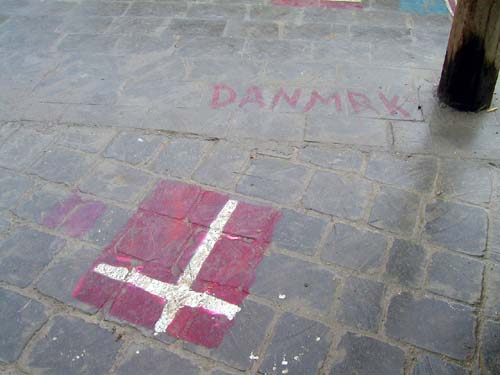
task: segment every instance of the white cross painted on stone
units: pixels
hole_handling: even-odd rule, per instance
[[[222,235],[224,228],[237,206],[238,202],[234,200],[228,200],[215,219],[210,225],[209,230],[201,243],[196,250],[188,265],[176,284],[171,284],[160,281],[139,273],[135,268],[130,270],[125,267],[120,267],[102,263],[96,266],[93,271],[112,279],[133,285],[167,301],[161,315],[155,325],[155,332],[165,332],[181,308],[185,306],[196,308],[201,307],[216,314],[224,315],[231,321],[241,309],[240,307],[205,293],[198,292],[191,290],[191,286],[196,279],[205,261]]]

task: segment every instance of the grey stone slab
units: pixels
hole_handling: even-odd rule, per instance
[[[0,207],[7,208],[12,208],[19,199],[34,183],[27,177],[15,174],[5,170],[0,169]]]
[[[0,233],[7,232],[10,227],[11,223],[4,215],[7,213],[0,211]]]
[[[498,360],[500,356],[500,323],[492,321],[486,321],[486,325],[485,323],[482,334],[482,345],[480,351],[481,364],[483,365],[482,370],[485,374],[490,375],[496,374],[500,372],[500,364]]]
[[[94,313],[99,309],[81,302],[72,296],[73,291],[76,287],[79,280],[88,270],[101,252],[100,250],[79,247],[77,248],[67,249],[63,255],[59,256],[55,262],[41,276],[35,287],[42,293],[58,300],[67,305],[75,307],[86,312]]]
[[[437,170],[436,160],[432,158],[415,156],[402,158],[395,157],[388,154],[377,154],[371,155],[367,165],[366,176],[369,178],[405,189],[427,192],[432,190]]]
[[[343,224],[337,223],[334,227],[332,232],[328,237],[321,255],[321,259],[326,262],[335,264],[352,269],[367,273],[373,273],[381,266],[387,244],[386,239],[381,235],[373,232],[365,231]]]
[[[229,373],[221,370],[216,370],[212,372],[211,371],[210,375],[233,375]]]
[[[47,319],[45,308],[42,304],[34,300],[8,290],[0,288],[0,361],[3,362],[11,363],[17,360],[25,346],[32,336],[41,326]]]
[[[1,143],[16,131],[20,126],[18,123],[8,122],[4,123],[0,123],[0,142]]]
[[[227,18],[243,19],[246,13],[246,6],[239,4],[214,4],[194,3],[190,8],[187,14],[188,18],[198,18],[221,19],[229,19]]]
[[[354,176],[343,176],[330,172],[317,171],[314,175],[312,180],[304,196],[303,201],[306,208],[335,216],[354,220],[362,217],[368,203],[368,199],[373,187],[370,182]]]
[[[276,246],[307,255],[312,255],[316,253],[317,248],[327,224],[326,220],[309,216],[287,209],[282,211],[280,219],[275,226],[273,234],[273,242]]]
[[[165,138],[155,135],[149,135],[136,132],[122,132],[109,144],[103,154],[106,157],[126,162],[134,165],[146,162],[158,148]]]
[[[250,19],[257,20],[267,20],[284,21],[288,21],[293,22],[298,20],[302,13],[302,10],[292,7],[280,6],[276,6],[264,4],[253,4],[250,8]]]
[[[303,41],[287,40],[264,40],[250,39],[245,46],[244,55],[252,59],[260,60],[265,59],[273,59],[282,61],[297,60],[310,60],[312,56],[311,47],[309,43]]]
[[[426,255],[426,250],[421,246],[412,242],[400,239],[396,239],[394,242],[389,254],[389,257],[384,275],[385,279],[395,282],[404,286],[415,287],[419,287],[423,280]]]
[[[37,339],[32,346],[27,359],[29,368],[38,373],[60,375],[75,374],[101,374],[107,372],[111,367],[121,346],[121,342],[116,339],[111,332],[98,326],[76,318],[57,316],[51,321],[49,331]]]
[[[253,365],[253,361],[250,357],[259,353],[274,314],[273,310],[263,305],[247,300],[243,302],[242,310],[236,315],[234,324],[230,331],[226,333],[220,346],[215,349],[207,349],[197,345],[187,343],[183,346],[188,350],[224,363],[229,366],[236,368],[242,371],[248,370]]]
[[[123,16],[114,18],[113,22],[106,31],[112,33],[119,34],[123,35],[124,34],[147,33],[152,34],[158,31],[165,21],[163,18],[149,17],[134,17]]]
[[[155,172],[171,176],[182,178],[187,178],[194,172],[195,168],[201,159],[205,151],[207,150],[210,142],[196,139],[182,138],[176,138],[171,141],[164,150],[161,151],[158,156],[152,164],[152,168]]]
[[[351,276],[345,282],[340,298],[339,308],[336,315],[337,320],[344,324],[358,329],[376,332],[378,328],[379,319],[382,311],[381,300],[384,290],[384,285],[378,282]]]
[[[170,17],[184,15],[187,10],[187,4],[183,2],[148,2],[138,1],[131,4],[126,13],[127,16],[150,17]]]
[[[118,233],[125,225],[128,220],[132,215],[130,211],[122,208],[108,205],[103,215],[97,219],[92,229],[87,232],[83,237],[87,240],[100,247],[104,247],[110,244],[111,242]]]
[[[29,172],[37,175],[45,179],[56,182],[73,183],[89,172],[94,162],[93,158],[85,154],[61,148],[49,148],[44,153],[37,163],[29,168]]]
[[[354,39],[358,41],[375,43],[384,42],[390,42],[395,44],[402,43],[407,43],[411,42],[410,30],[406,28],[395,27],[391,27],[367,25],[352,25],[350,28],[350,36]]]
[[[406,21],[404,13],[394,12],[387,12],[367,10],[366,8],[361,10],[337,11],[326,11],[321,8],[309,8],[304,10],[304,20],[308,22],[323,22],[350,25],[358,25],[371,26],[375,25],[379,26],[402,27],[406,27]],[[373,5],[375,1],[371,1],[371,5]],[[399,8],[399,4],[395,5]]]
[[[168,35],[159,35],[140,33],[122,35],[117,41],[114,50],[119,54],[125,55],[132,54],[137,54],[141,55],[146,54],[153,54],[170,53],[169,50],[174,42],[173,38]]]
[[[213,150],[208,155],[204,161],[200,164],[193,176],[195,180],[209,185],[224,188],[229,188],[233,187],[235,182],[240,174],[242,173],[242,169],[246,161],[249,157],[248,151],[242,149],[241,147],[229,142],[222,142],[215,145]]]
[[[376,228],[383,229],[399,233],[411,234],[415,226],[420,201],[420,197],[415,194],[389,187],[383,186],[377,196],[369,218],[368,224]]]
[[[64,22],[55,30],[62,33],[87,34],[95,34],[102,33],[106,31],[113,21],[113,17],[91,16],[87,16],[83,17],[74,17],[66,18]]]
[[[293,203],[297,201],[302,193],[304,181],[308,170],[303,166],[291,163],[287,161],[275,159],[258,159],[253,161],[249,169],[241,179],[236,188],[237,192],[273,201],[279,203]]]
[[[292,85],[300,86],[304,86],[304,82],[308,82],[310,85],[317,84],[318,88],[317,93],[327,101],[324,105],[320,100],[317,100],[314,107],[311,107],[311,111],[323,110],[329,113],[336,113],[337,109],[336,104],[335,97],[329,98],[337,92],[330,87],[323,88],[326,81],[330,81],[337,80],[337,65],[334,63],[303,62],[299,61],[284,61],[276,59],[269,62],[265,67],[265,76],[274,80],[281,81],[286,88]],[[309,101],[313,91],[303,87],[303,100],[307,99]],[[305,110],[305,102],[303,107],[299,105],[299,110]],[[322,61],[315,58],[314,61]]]
[[[430,354],[423,354],[418,357],[415,366],[413,370],[413,375],[465,375],[468,373],[466,369],[457,365],[446,362],[438,357]]]
[[[321,323],[299,317],[291,313],[285,313],[280,319],[277,324],[269,347],[265,355],[264,360],[259,369],[259,373],[272,374],[317,374],[322,366],[325,359],[331,342],[329,329]]]
[[[199,57],[200,58],[193,59],[190,74],[191,79],[215,80],[220,82],[249,81],[256,80],[263,67],[257,62],[250,61],[243,58],[239,59],[234,57],[225,59],[209,58]]]
[[[149,175],[141,171],[125,166],[107,161],[99,164],[94,172],[81,182],[79,189],[84,192],[93,194],[104,198],[108,198],[124,202],[130,202],[135,200],[145,187],[149,186],[152,179]]]
[[[348,62],[357,63],[361,61],[371,61],[371,44],[366,42],[360,42],[352,39],[342,38],[342,32],[339,39],[334,33],[331,40],[325,42],[326,38],[313,42],[313,56],[316,61]]]
[[[492,179],[489,168],[486,166],[475,162],[460,160],[447,160],[443,162],[441,175],[438,181],[438,190],[448,197],[476,204],[489,204],[492,192]]]
[[[58,50],[63,52],[96,53],[109,53],[116,43],[118,39],[117,35],[105,34],[67,34],[58,46]]]
[[[485,294],[486,298],[485,309],[485,314],[497,320],[500,316],[500,265],[496,264],[487,266],[486,275],[486,281]]]
[[[305,124],[303,116],[296,114],[266,112],[262,113],[248,112],[237,112],[234,117],[234,124],[229,130],[228,135],[236,139],[245,138],[268,141],[289,142],[302,142]]]
[[[25,287],[29,285],[60,250],[64,245],[64,240],[48,234],[24,227],[20,227],[6,238],[0,242],[0,280],[21,287]]]
[[[265,39],[277,39],[279,34],[279,28],[277,23],[271,22],[262,22],[244,21],[244,22],[232,20],[228,22],[225,32],[225,36],[231,37],[242,38]]]
[[[32,164],[37,160],[42,150],[52,142],[53,136],[52,134],[46,134],[38,133],[34,131],[26,129],[21,129],[7,139],[0,147],[0,166],[2,166],[10,169],[21,170],[26,168]]]
[[[174,52],[180,56],[194,58],[200,57],[204,58],[211,57],[232,57],[237,56],[243,47],[244,40],[239,38],[217,37],[199,36],[187,39],[182,39],[177,45],[176,52]]]
[[[169,23],[166,29],[170,34],[183,36],[186,35],[195,35],[217,37],[222,35],[226,26],[226,21],[222,20],[191,19],[179,19],[172,19]],[[237,36],[235,35],[225,35],[228,36]]]
[[[78,7],[75,9],[75,13],[87,16],[118,16],[122,15],[129,6],[129,2],[121,2],[99,1],[91,1],[93,0],[80,3]]]
[[[450,249],[473,255],[482,255],[485,249],[486,243],[487,217],[483,209],[437,200],[427,205],[425,214],[426,218],[425,230],[424,234],[427,240]]]
[[[57,139],[56,144],[90,153],[97,153],[103,150],[105,146],[109,143],[116,133],[113,129],[98,128],[82,127],[70,127],[61,131]]]
[[[403,122],[404,121],[398,122],[391,122],[393,132],[394,142],[394,148],[396,152],[409,153],[426,153],[432,151],[432,138],[429,125],[425,123]]]
[[[324,148],[313,146],[304,146],[299,152],[299,159],[306,162],[322,167],[337,170],[352,171],[356,171],[360,169],[363,161],[363,156],[361,152],[347,149],[345,150],[340,149]]]
[[[345,353],[345,356],[335,362],[331,375],[346,375],[350,374],[367,375],[381,374],[394,375],[402,375],[404,372],[404,364],[405,360],[404,352],[400,349],[394,346],[380,341],[373,338],[359,335],[355,333],[347,332],[342,338],[336,350]]]
[[[323,143],[334,143],[376,147],[383,148],[388,148],[387,135],[387,126],[386,121],[376,119],[356,118],[352,118],[348,119],[343,116],[328,116],[321,114],[313,114],[306,117],[306,131],[305,140]]]
[[[443,252],[433,254],[427,275],[427,289],[439,294],[462,301],[472,304],[479,302],[481,294],[484,266],[481,262],[461,256]]]
[[[182,357],[172,352],[166,350],[153,348],[145,345],[137,344],[132,344],[127,350],[120,364],[117,368],[115,373],[118,375],[126,375],[149,374],[166,375],[173,374],[198,375],[200,372],[200,367],[189,360]]]
[[[334,295],[339,283],[334,273],[324,269],[315,264],[307,262],[294,258],[279,254],[273,254],[264,258],[256,273],[256,280],[250,291],[253,294],[284,305],[288,308],[307,309],[315,309],[323,314],[327,314],[333,301]]]
[[[348,31],[347,25],[335,25],[323,23],[304,23],[300,25],[286,24],[285,23],[283,39],[311,40],[318,41],[326,41],[338,38],[336,37],[346,36]],[[333,45],[332,48],[336,48]]]
[[[390,302],[385,325],[386,334],[390,337],[399,340],[460,360],[471,358],[474,352],[475,344],[475,319],[472,308],[466,306],[428,298],[417,298],[408,293],[404,292],[393,297]]]

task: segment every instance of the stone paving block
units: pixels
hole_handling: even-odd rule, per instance
[[[481,262],[468,258],[448,253],[440,252],[433,255],[431,261],[428,271],[427,282],[427,289],[442,295],[472,304],[478,303],[481,295],[484,266]]]
[[[29,168],[29,172],[37,175],[45,179],[56,182],[62,182],[70,184],[75,182],[85,175],[89,172],[94,162],[93,158],[85,154],[61,148],[49,148],[43,155],[36,164]]]
[[[0,288],[0,335],[2,338],[0,341],[0,362],[12,363],[17,360],[25,346],[32,336],[42,325],[47,319],[45,308],[41,303],[11,291]]]
[[[71,127],[63,130],[56,140],[56,144],[90,153],[97,153],[103,150],[105,146],[109,143],[115,134],[115,131],[112,129],[80,127]]]
[[[485,314],[497,320],[500,316],[500,265],[497,264],[487,265],[486,272],[486,284],[485,293],[486,297],[485,308]]]
[[[187,4],[181,1],[177,2],[152,2],[138,1],[131,4],[127,11],[125,15],[127,16],[148,17],[173,17],[183,15],[185,15],[187,8]]]
[[[197,165],[202,158],[204,152],[208,149],[210,142],[198,139],[182,138],[176,138],[169,143],[164,150],[161,151],[156,159],[152,164],[152,168],[155,172],[170,176],[181,178],[187,178],[193,173]]]
[[[321,239],[327,224],[326,220],[309,216],[287,209],[281,211],[281,217],[275,227],[273,237],[273,242],[276,246],[303,254],[308,255],[312,255],[316,253],[316,249]]]
[[[396,152],[409,153],[426,153],[432,151],[432,140],[429,125],[425,123],[405,122],[398,122],[396,121],[391,123],[393,132],[394,142],[394,148]]]
[[[348,29],[346,25],[334,25],[323,23],[304,23],[300,25],[286,24],[285,23],[283,39],[296,39],[303,40],[326,41],[347,35]]]
[[[355,171],[360,169],[363,160],[363,156],[361,152],[353,150],[341,150],[325,148],[321,148],[313,146],[304,146],[299,152],[299,159],[306,162],[322,167],[337,170],[335,169],[346,171]]]
[[[328,237],[321,255],[321,259],[326,262],[335,264],[352,269],[368,273],[373,273],[381,266],[387,244],[386,239],[382,235],[375,233],[361,230],[338,222],[334,227],[332,232]]]
[[[467,306],[429,298],[417,298],[408,293],[404,292],[393,297],[390,302],[385,325],[386,334],[391,338],[403,341],[456,359],[463,360],[471,358],[474,352],[475,344],[475,319],[472,308]]]
[[[383,186],[377,196],[368,221],[368,224],[376,228],[402,233],[411,234],[415,226],[420,200],[418,196],[412,193],[407,192],[389,187]]]
[[[215,37],[201,36],[181,40],[178,45],[176,52],[179,56],[192,58],[201,57],[232,57],[237,56],[243,47],[244,41],[245,40],[238,38]]]
[[[385,374],[390,375],[402,375],[404,372],[404,352],[400,349],[394,346],[380,341],[373,338],[359,335],[355,333],[347,332],[342,338],[336,350],[346,354],[335,362],[331,375],[349,375],[351,374],[364,375]]]
[[[0,242],[0,280],[21,287],[25,287],[29,285],[52,259],[63,246],[65,241],[54,236],[25,227],[21,227]]]
[[[0,143],[1,143],[18,129],[19,129],[20,125],[18,123],[8,122],[6,123],[1,123],[0,126]]]
[[[205,184],[222,188],[231,188],[239,176],[245,163],[249,156],[248,152],[243,151],[240,146],[227,142],[221,142],[216,144],[214,148],[199,166],[193,176],[194,179]]]
[[[225,33],[225,36],[231,37],[242,38],[265,39],[277,39],[279,34],[279,28],[277,23],[271,22],[260,22],[246,21],[242,22],[240,21],[230,20],[227,25]]]
[[[367,177],[378,181],[405,189],[414,190],[424,192],[428,192],[432,190],[435,177],[437,170],[436,160],[428,157],[421,157],[417,156],[402,158],[397,158],[387,154],[372,154],[368,162],[366,173]]]
[[[485,166],[475,162],[460,160],[444,160],[441,175],[438,181],[438,190],[448,197],[476,204],[489,204],[492,192],[492,180],[489,169]]]
[[[73,297],[73,291],[79,280],[87,271],[101,251],[95,249],[78,247],[76,248],[67,249],[41,276],[35,287],[42,293],[58,300],[62,302],[66,305],[72,306],[84,311],[94,314],[97,310],[95,307],[85,304]]]
[[[319,114],[313,114],[306,117],[306,131],[305,140],[310,141],[324,143],[331,142],[335,143],[386,148],[388,147],[387,136],[387,126],[386,121],[377,119],[357,118],[346,119],[345,117]]]
[[[168,32],[174,35],[189,35],[195,35],[217,37],[222,36],[223,33],[226,26],[226,21],[222,20],[215,20],[193,19],[182,19],[172,19],[169,23],[166,29]],[[225,35],[228,36],[234,36],[232,35]]]
[[[377,332],[378,324],[382,309],[381,304],[381,300],[384,290],[384,285],[378,282],[352,276],[347,278],[341,294],[339,309],[336,315],[337,320],[344,324],[358,329]]]
[[[190,8],[187,14],[188,18],[198,18],[221,19],[226,19],[230,18],[239,19],[243,19],[246,13],[246,6],[239,4],[212,4],[194,3]]]
[[[468,371],[464,368],[457,365],[446,362],[438,357],[430,354],[423,354],[418,357],[412,374],[415,375],[467,375]]]
[[[292,204],[298,200],[303,190],[303,186],[307,171],[305,167],[291,163],[287,161],[275,159],[258,159],[252,161],[250,168],[241,179],[236,188],[237,192],[280,203],[288,203]]]
[[[267,112],[263,113],[247,112],[237,112],[234,117],[234,124],[229,130],[229,135],[235,139],[248,138],[266,141],[291,142],[301,142],[303,139],[303,135],[305,124],[304,119],[301,115],[284,113],[275,113]]]
[[[263,20],[286,21],[291,21],[289,22],[297,21],[301,15],[302,11],[294,7],[276,6],[264,4],[253,4],[250,8],[250,19],[255,20]]]
[[[24,372],[21,372],[21,371],[15,368],[12,368],[8,369],[1,369],[5,372],[2,372],[2,375],[28,375]]]
[[[330,172],[317,171],[314,175],[312,180],[306,191],[303,200],[305,208],[312,209],[317,211],[335,216],[353,220],[360,219],[363,215],[367,205],[369,196],[372,190],[371,183],[358,177],[350,176],[343,176]]]
[[[310,60],[312,56],[311,47],[309,43],[302,41],[278,40],[263,40],[249,39],[246,45],[243,54],[253,59],[274,59],[282,61],[296,60],[300,58],[300,60]]]
[[[270,344],[265,355],[264,360],[259,369],[259,373],[272,374],[317,374],[322,366],[327,354],[331,341],[329,328],[320,323],[299,317],[291,313],[285,313],[280,319],[277,324]]]
[[[39,373],[59,375],[74,374],[104,374],[111,368],[121,346],[121,342],[115,338],[111,332],[98,326],[76,318],[57,316],[50,323],[50,328],[48,332],[37,339],[34,343],[28,355],[28,365],[31,370]]]
[[[500,323],[492,321],[486,321],[483,329],[482,336],[482,345],[480,349],[480,359],[483,366],[483,370],[485,374],[490,375],[498,374],[500,371],[500,365],[499,361],[500,353]]]
[[[107,53],[112,49],[118,40],[118,36],[107,34],[67,34],[58,46],[58,50],[64,52],[74,52],[97,53]]]
[[[239,370],[244,371],[248,370],[253,364],[253,360],[250,359],[252,352],[255,356],[259,352],[274,314],[271,308],[248,300],[245,300],[241,311],[236,315],[233,327],[230,329],[229,333],[225,335],[221,345],[215,349],[206,349],[201,346],[188,343],[184,343],[184,347],[188,350],[224,363]]]
[[[485,249],[486,244],[487,218],[486,214],[482,209],[439,200],[437,200],[427,205],[425,213],[426,222],[424,235],[427,240],[450,249],[473,255],[482,255]]]
[[[223,82],[239,81],[240,80],[246,82],[256,80],[263,67],[259,63],[242,58],[238,59],[236,55],[231,58],[223,59],[198,57],[192,60],[190,76],[193,79],[215,80]]]
[[[165,21],[163,18],[157,17],[134,17],[123,16],[114,18],[113,22],[107,30],[107,32],[121,35],[126,34],[144,33],[148,33],[152,34],[158,31]]]
[[[82,237],[86,240],[89,241],[98,246],[104,247],[111,243],[116,234],[124,227],[128,220],[132,216],[132,212],[116,206],[107,206],[103,215],[96,220],[94,226]]]
[[[164,139],[160,136],[154,135],[147,135],[135,132],[122,132],[114,139],[112,143],[108,145],[103,155],[106,157],[127,162],[134,165],[146,162],[158,148]]]
[[[423,280],[424,271],[426,256],[426,250],[421,246],[412,242],[400,239],[395,239],[389,254],[389,257],[384,275],[384,278],[402,285],[416,288],[420,286]]]
[[[351,25],[350,30],[350,36],[354,39],[358,41],[376,43],[382,41],[388,43],[392,43],[396,44],[401,43],[409,43],[411,40],[410,30],[406,28],[378,26],[370,25]]]
[[[118,201],[127,202],[134,201],[145,188],[151,184],[152,177],[142,171],[108,161],[104,161],[98,165],[91,175],[84,179],[79,188],[83,192],[93,194],[100,197],[113,199]]]
[[[1,211],[0,209],[0,234],[7,231],[10,227],[11,223],[10,220],[7,219],[7,212],[5,211]]]
[[[153,348],[145,345],[137,344],[132,344],[127,350],[121,364],[117,368],[115,372],[118,375],[133,375],[144,374],[167,375],[173,374],[192,375],[196,375],[200,374],[200,368],[189,360],[179,356],[172,352],[165,350]]]
[[[113,21],[113,17],[91,16],[87,16],[83,17],[69,17],[55,30],[62,33],[79,34],[77,33],[88,34],[95,34],[102,33],[106,31]]]
[[[343,38],[342,32],[339,39],[337,39],[335,34],[332,34],[336,37],[328,41],[321,40],[313,42],[313,56],[316,61],[347,62],[357,63],[360,61],[371,61],[371,47],[370,43],[353,41],[352,39]]]
[[[210,375],[233,375],[229,373],[221,370],[216,370],[212,372],[211,371]]]
[[[94,1],[90,0],[79,4],[75,10],[75,13],[87,16],[118,16],[122,15],[129,6],[129,2],[120,2],[98,1]]]
[[[165,53],[170,49],[174,42],[173,38],[168,35],[162,35],[158,36],[153,34],[136,33],[121,36],[117,41],[115,47],[114,47],[118,54],[136,54],[159,53]]]
[[[33,183],[28,177],[23,176],[4,170],[0,170],[0,207],[6,208],[10,208],[14,206],[21,196],[29,189],[30,189]]]
[[[333,272],[323,269],[317,265],[294,258],[279,254],[275,254],[265,257],[257,270],[255,283],[250,290],[251,294],[282,304],[287,307],[300,309],[305,308],[311,308],[319,311],[323,314],[327,314],[330,309],[336,289],[339,284],[338,280]],[[289,277],[293,274],[293,278]]]
[[[25,129],[20,129],[3,143],[0,147],[0,166],[11,169],[20,170],[24,169],[31,165],[38,157],[43,149],[49,145],[53,138],[53,134],[45,134],[37,133],[31,130]]]

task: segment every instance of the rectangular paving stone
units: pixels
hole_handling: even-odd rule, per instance
[[[395,44],[402,43],[408,43],[411,41],[410,30],[406,28],[392,27],[385,27],[370,25],[352,25],[350,28],[350,36],[354,39],[359,41],[376,43],[382,40],[385,42],[391,42]]]
[[[184,343],[184,348],[200,355],[214,359],[242,371],[249,370],[254,361],[250,358],[252,353],[257,356],[261,351],[261,347],[274,314],[271,308],[245,299],[242,309],[235,318],[235,322],[229,333],[223,337],[224,339],[218,348],[209,350],[202,347],[188,343]]]
[[[39,161],[29,168],[29,172],[37,175],[45,179],[56,182],[62,182],[70,184],[75,182],[88,173],[95,162],[91,156],[63,148],[54,148],[48,148]]]
[[[273,242],[276,246],[303,254],[308,255],[312,255],[316,253],[317,246],[322,238],[322,234],[326,227],[327,221],[322,219],[306,215],[287,209],[282,211],[281,217],[275,227],[273,238]]]
[[[97,374],[106,373],[111,367],[122,344],[111,332],[95,324],[88,323],[80,319],[70,317],[56,316],[50,323],[49,331],[36,339],[27,356],[28,368],[32,371],[61,375],[66,374]]]
[[[186,35],[190,36],[191,35],[210,36],[217,37],[222,35],[226,26],[226,21],[222,20],[187,19],[175,18],[170,21],[166,29],[170,33],[174,35]],[[234,36],[232,35],[225,35],[228,36]]]
[[[125,225],[132,215],[132,212],[119,207],[107,205],[105,212],[95,222],[92,228],[88,232],[84,234],[82,238],[100,247],[104,247],[110,244],[112,240]]]
[[[93,16],[87,16],[83,17],[69,17],[55,30],[62,33],[74,33],[93,34],[102,33],[106,31],[113,21],[113,17]]]
[[[99,53],[108,53],[114,46],[119,38],[115,35],[105,34],[67,34],[58,46],[58,50],[65,52],[76,52]]]
[[[249,152],[230,142],[221,142],[216,144],[202,163],[198,167],[193,176],[194,180],[213,186],[224,188],[232,188],[235,182],[241,173],[244,165],[249,156]]]
[[[433,254],[427,275],[427,289],[439,294],[475,305],[479,300],[481,295],[484,266],[481,262],[461,256],[443,252]]]
[[[474,352],[475,344],[475,319],[472,308],[466,306],[428,298],[417,298],[408,293],[404,292],[393,297],[390,302],[385,325],[386,334],[391,338],[403,341],[456,359],[463,360],[471,358]]]
[[[136,17],[122,16],[114,18],[113,22],[107,30],[107,32],[117,34],[121,34],[150,33],[154,33],[158,31],[160,27],[164,24],[165,20],[163,18],[149,17]]]
[[[328,237],[321,254],[321,259],[325,262],[335,264],[355,270],[368,273],[373,273],[381,266],[387,244],[386,240],[383,235],[367,231],[360,230],[354,227],[339,223],[334,226],[332,233]]]
[[[155,172],[166,175],[181,178],[186,178],[191,176],[204,154],[208,149],[210,142],[198,139],[182,138],[175,138],[162,150],[152,164],[152,168]]]
[[[500,265],[494,264],[492,265],[488,265],[486,269],[486,280],[485,297],[486,295],[485,311],[486,315],[496,319],[500,317]]]
[[[431,375],[435,374],[446,375],[465,375],[468,373],[466,369],[455,364],[448,363],[436,356],[429,354],[423,354],[418,357],[412,375]]]
[[[189,360],[169,351],[161,349],[157,349],[143,344],[137,344],[133,343],[127,350],[116,370],[116,375],[135,375],[145,373],[159,375],[177,374],[190,375],[196,375],[200,374],[200,367]]]
[[[330,172],[319,171],[315,173],[311,182],[305,193],[303,200],[305,208],[312,209],[327,214],[353,220],[358,219],[362,217],[368,203],[368,199],[372,189],[371,183],[358,177],[350,176],[343,176]]]
[[[19,199],[33,184],[30,178],[10,172],[6,170],[0,169],[0,207],[5,208],[12,208]]]
[[[201,56],[192,60],[190,76],[193,79],[215,80],[223,82],[229,82],[238,80],[247,81],[256,80],[262,69],[261,65],[253,61],[235,56],[231,58],[219,59],[215,57],[207,58]]]
[[[234,122],[229,130],[228,135],[235,139],[247,138],[265,141],[292,142],[301,142],[303,138],[304,127],[305,125],[303,116],[297,114],[285,113],[275,113],[267,112],[263,113],[247,112],[237,112],[234,117]]]
[[[134,33],[136,34],[121,35],[118,39],[114,47],[115,52],[120,55],[135,54],[158,53],[166,53],[170,49],[174,42],[173,38],[169,35],[164,34],[160,35],[140,33]]]
[[[259,373],[272,374],[317,374],[322,366],[327,354],[331,341],[329,328],[320,323],[303,318],[290,313],[284,313],[276,325],[273,337],[265,355],[264,360],[259,369]]]
[[[54,236],[25,227],[21,227],[0,242],[0,280],[21,287],[25,287],[29,285],[60,250],[64,245],[65,241]]]
[[[18,129],[19,129],[20,125],[17,123],[11,122],[7,122],[5,123],[1,123],[0,126],[0,143],[1,143]]]
[[[350,332],[346,332],[337,347],[337,351],[345,354],[335,362],[330,375],[346,375],[350,374],[367,375],[381,374],[402,375],[404,371],[405,354],[401,349],[373,338],[364,336]]]
[[[360,61],[371,61],[371,44],[350,39],[344,37],[345,31],[339,35],[339,39],[335,34],[332,34],[336,37],[326,41],[328,39],[314,41],[312,45],[313,51],[313,56],[316,61],[341,62],[357,63]]]
[[[44,305],[37,301],[8,290],[0,288],[0,335],[2,338],[0,341],[0,362],[11,363],[17,360],[25,346],[31,338],[34,333],[38,330],[47,319],[47,314]]]
[[[131,4],[126,13],[126,16],[149,17],[170,17],[175,16],[184,15],[187,9],[187,4],[182,2],[150,2],[138,1]]]
[[[302,11],[298,9],[293,7],[277,6],[265,4],[252,4],[250,8],[250,19],[257,20],[267,20],[284,21],[288,21],[293,22],[298,20],[302,13]]]
[[[482,255],[485,249],[486,243],[487,218],[486,214],[482,209],[439,200],[437,200],[427,205],[425,213],[426,223],[424,229],[424,237],[431,242],[449,249],[473,255]]]
[[[346,25],[335,25],[324,23],[311,23],[307,22],[300,25],[286,24],[285,23],[283,39],[313,40],[316,41],[327,41],[347,35],[348,29]]]
[[[424,123],[406,122],[402,121],[398,122],[396,121],[391,123],[392,127],[394,140],[394,148],[396,152],[409,153],[426,153],[432,151],[432,138],[430,128],[428,124]]]
[[[297,201],[302,193],[304,181],[307,174],[307,169],[301,165],[293,164],[287,161],[276,159],[257,159],[252,161],[251,166],[241,179],[236,187],[236,191],[240,193],[280,203],[293,203]]]
[[[385,186],[383,186],[377,196],[369,218],[368,224],[376,228],[383,229],[399,233],[411,234],[415,226],[420,201],[420,197],[415,194]]]
[[[212,4],[194,3],[190,8],[186,17],[193,18],[225,19],[230,18],[243,19],[246,13],[246,6],[239,4]]]
[[[386,267],[384,278],[402,285],[412,287],[418,288],[421,284],[423,280],[424,271],[426,256],[426,250],[421,246],[412,242],[400,239],[395,239],[389,254],[389,258]]]
[[[271,22],[262,22],[242,21],[230,20],[227,25],[225,32],[225,36],[231,37],[242,38],[267,39],[277,39],[279,34],[279,28],[277,23]]]
[[[401,158],[394,157],[388,154],[372,154],[368,162],[366,173],[367,177],[387,184],[394,185],[401,188],[425,192],[428,192],[432,190],[435,177],[437,170],[436,160],[428,157],[421,157],[417,156]]]
[[[384,285],[379,282],[359,278],[352,276],[347,278],[341,294],[339,308],[336,315],[337,320],[346,325],[359,329],[369,331],[376,332],[378,328],[379,319],[382,311],[381,300],[384,290]]]
[[[319,311],[323,314],[328,314],[339,282],[336,276],[333,272],[323,269],[317,265],[294,258],[279,254],[275,254],[265,257],[257,270],[255,283],[250,290],[251,294],[258,296],[283,305],[288,308],[307,309],[313,309]],[[285,298],[280,298],[280,295],[285,296]],[[293,278],[289,277],[293,274]]]
[[[360,169],[363,160],[363,156],[361,152],[353,150],[346,150],[326,148],[322,148],[314,146],[304,146],[299,152],[299,159],[306,162],[322,167],[336,170],[351,171],[355,171]]]
[[[96,153],[102,151],[104,148],[111,140],[116,132],[112,129],[81,127],[70,127],[62,131],[57,138],[55,143],[62,146],[79,150],[91,153]]]
[[[81,2],[75,10],[75,13],[84,15],[103,16],[117,16],[122,15],[129,6],[129,2],[120,2],[98,1],[91,1]]]
[[[144,189],[147,186],[151,183],[152,177],[142,171],[108,161],[104,161],[97,166],[93,173],[83,180],[79,187],[80,191],[96,195],[100,197],[113,199],[118,201],[127,202],[134,201]]]
[[[498,344],[500,340],[500,323],[492,321],[486,321],[483,329],[482,336],[482,343],[480,351],[481,364],[483,365],[482,369],[486,375],[492,375],[497,374],[500,370],[500,365],[498,362],[498,358],[500,354],[500,350]]]
[[[137,132],[122,132],[110,143],[104,152],[102,156],[126,162],[134,165],[146,162],[153,154],[164,140],[161,136],[144,134]]]
[[[274,59],[282,61],[297,60],[310,60],[312,56],[311,47],[309,43],[303,41],[277,40],[263,40],[249,39],[245,46],[243,55],[256,59]]]
[[[202,57],[204,58],[209,57],[230,57],[237,56],[243,47],[244,43],[244,39],[238,38],[219,37],[199,36],[182,40],[178,43],[178,47],[175,53],[180,56],[193,58]]]

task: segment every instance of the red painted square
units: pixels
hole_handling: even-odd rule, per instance
[[[218,346],[222,342],[225,332],[232,326],[234,319],[255,278],[255,271],[271,238],[274,225],[279,215],[275,209],[239,202],[232,211],[228,196],[177,182],[161,181],[137,211],[75,288],[74,296],[80,300],[100,308],[109,308],[109,314],[134,324],[155,329],[197,344],[212,348]],[[209,225],[218,217],[226,224],[221,233]],[[226,215],[219,215],[224,207],[228,210]]]

